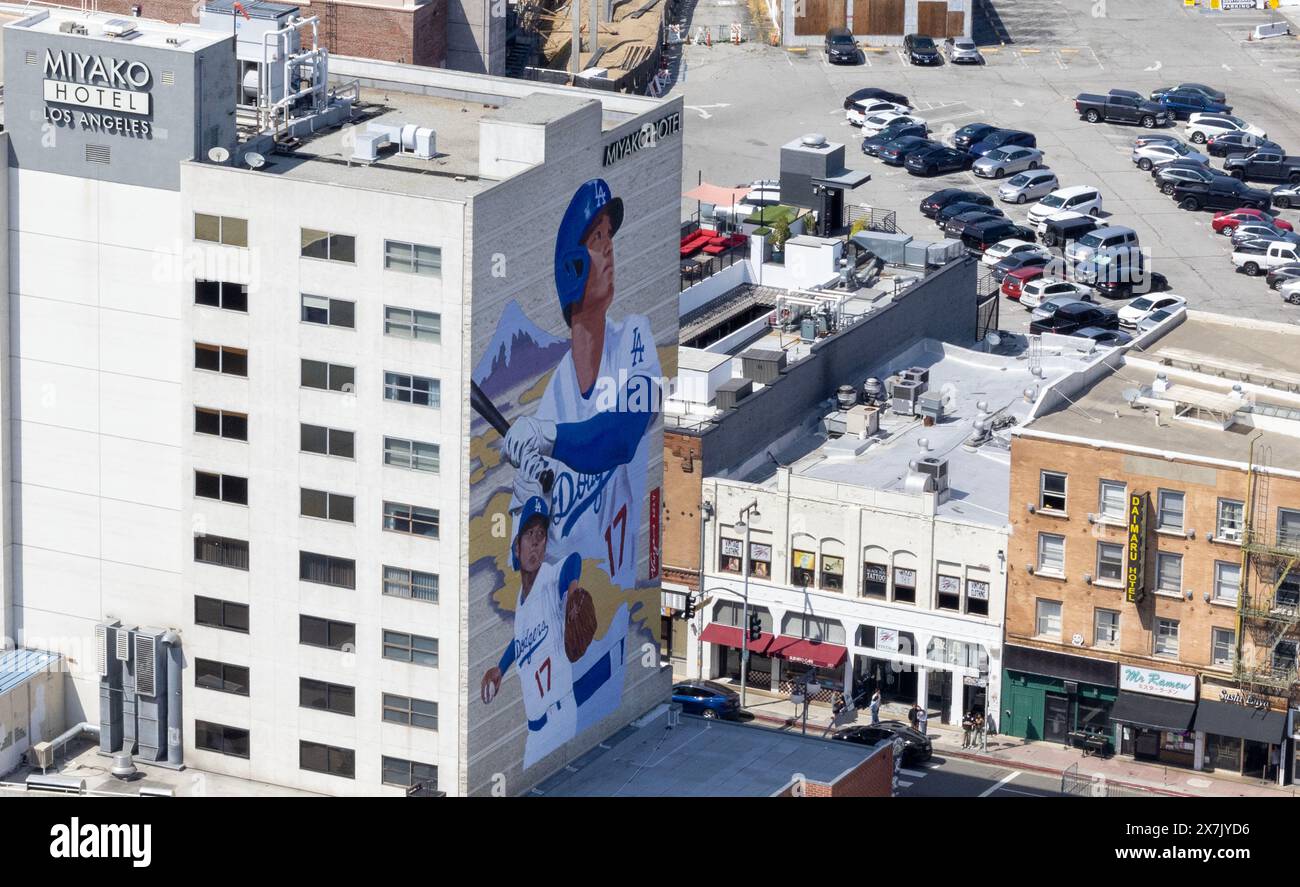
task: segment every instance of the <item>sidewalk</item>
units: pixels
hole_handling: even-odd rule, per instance
[[[936,754],[946,758],[966,759],[1014,769],[1030,770],[1058,775],[1077,763],[1079,777],[1102,776],[1109,783],[1171,796],[1206,797],[1295,797],[1298,786],[1282,788],[1253,779],[1207,774],[1179,768],[1140,762],[1115,755],[1109,758],[1085,757],[1079,749],[1041,741],[1034,742],[999,734],[988,737],[986,752],[962,749],[960,727],[941,724],[931,717],[927,730]],[[784,700],[751,694],[746,711],[761,723],[782,725],[788,731],[800,731],[802,724],[802,708]],[[836,728],[871,722],[868,710],[850,709],[833,722],[828,707],[817,705],[809,707],[807,729],[808,736],[827,737]],[[881,707],[880,720],[907,721],[907,705],[887,704]]]

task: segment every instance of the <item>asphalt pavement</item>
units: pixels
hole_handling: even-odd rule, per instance
[[[1062,797],[1059,777],[936,755],[929,763],[902,768],[899,774],[898,797],[968,797],[985,798]]]

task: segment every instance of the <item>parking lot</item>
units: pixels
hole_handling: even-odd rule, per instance
[[[1102,190],[1106,219],[1135,229],[1152,265],[1193,308],[1269,320],[1300,321],[1300,307],[1285,304],[1262,280],[1234,272],[1228,240],[1211,231],[1211,213],[1181,211],[1129,158],[1133,138],[1146,130],[1115,124],[1090,125],[1076,116],[1072,101],[1077,93],[1126,88],[1144,93],[1185,80],[1206,83],[1224,90],[1235,114],[1259,126],[1290,152],[1300,153],[1300,40],[1287,36],[1249,43],[1245,37],[1253,26],[1277,20],[1271,11],[1213,12],[1184,8],[1179,0],[991,0],[976,15],[975,33],[988,62],[982,66],[922,68],[907,64],[897,48],[867,48],[863,65],[830,66],[818,47],[801,54],[756,43],[685,47],[673,94],[686,98],[684,188],[693,187],[700,173],[706,181],[729,185],[777,175],[780,146],[812,131],[848,143],[847,164],[871,172],[873,180],[850,194],[851,202],[897,210],[899,228],[920,238],[938,238],[938,229],[917,210],[921,197],[943,187],[964,187],[995,196],[998,183],[961,173],[922,179],[861,154],[859,132],[845,123],[842,98],[859,87],[876,86],[905,94],[941,141],[962,125],[978,122],[1031,131],[1063,186],[1094,185]],[[694,15],[714,21],[747,17],[744,4],[719,0],[698,0]],[[1025,312],[1005,301],[1003,328],[1018,329]],[[1028,208],[999,204],[1010,218],[1023,223]],[[1300,228],[1296,210],[1279,213]],[[1181,136],[1182,121],[1169,128]]]

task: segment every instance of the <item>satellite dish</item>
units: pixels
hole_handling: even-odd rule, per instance
[[[1142,395],[1140,388],[1126,388],[1122,393],[1123,398],[1128,404],[1133,405]]]
[[[213,162],[219,164],[223,164],[230,159],[230,151],[224,147],[218,146],[210,149],[207,156]]]
[[[266,163],[265,157],[259,153],[255,152],[249,152],[244,155],[244,161],[251,169],[258,169],[264,166]]]

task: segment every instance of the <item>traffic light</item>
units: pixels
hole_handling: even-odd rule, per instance
[[[752,612],[749,618],[748,635],[749,641],[756,641],[760,639],[762,632],[761,618],[757,612]]]
[[[685,608],[682,615],[682,618],[688,620],[693,618],[696,612],[696,601],[694,595],[688,593],[686,597]]]

